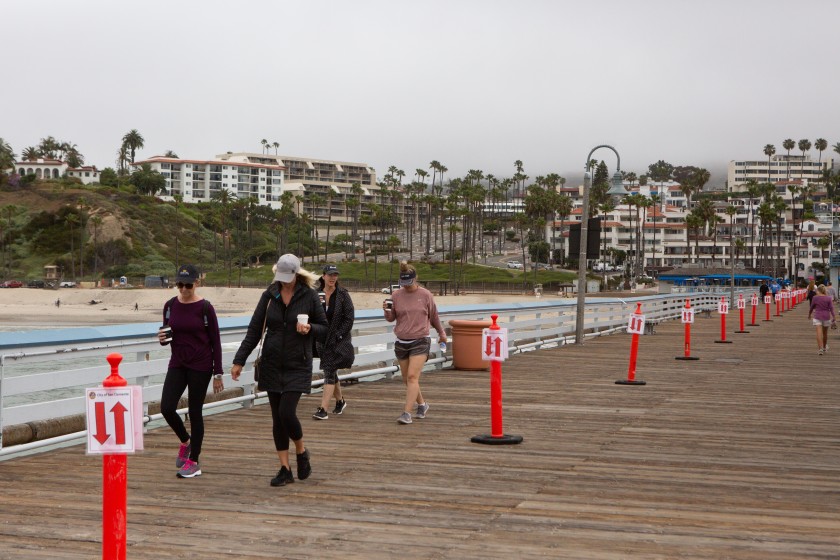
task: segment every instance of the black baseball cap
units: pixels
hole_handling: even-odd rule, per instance
[[[331,275],[334,274],[339,274],[338,266],[334,265],[328,265],[330,264],[323,266],[323,274]]]
[[[199,273],[195,266],[189,264],[185,264],[180,267],[177,274],[176,279],[177,282],[185,283],[189,284],[194,283],[199,279]]]
[[[399,286],[409,286],[413,285],[416,277],[416,270],[409,270],[409,271],[401,273],[399,279]]]

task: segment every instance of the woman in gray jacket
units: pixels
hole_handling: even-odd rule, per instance
[[[312,338],[321,341],[325,339],[328,327],[326,316],[317,294],[312,287],[319,277],[301,268],[299,259],[290,253],[281,256],[274,268],[274,281],[262,295],[249,324],[247,333],[234,358],[231,373],[233,379],[237,380],[248,357],[260,341],[264,324],[265,332],[260,367],[259,389],[268,392],[273,424],[273,437],[281,468],[271,482],[271,486],[281,486],[294,482],[289,463],[290,440],[295,444],[298,480],[305,480],[311,473],[309,454],[304,445],[302,427],[296,413],[297,406],[301,395],[311,393],[313,350]],[[303,323],[298,317],[304,315],[309,319]]]

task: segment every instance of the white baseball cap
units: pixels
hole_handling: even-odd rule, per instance
[[[279,282],[288,283],[293,280],[300,269],[301,264],[299,258],[292,254],[283,254],[278,260],[272,269],[275,273],[274,280]]]

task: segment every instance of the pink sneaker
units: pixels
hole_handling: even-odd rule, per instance
[[[189,459],[190,454],[191,450],[191,441],[185,444],[181,444],[179,449],[178,456],[176,460],[176,468],[182,468]]]
[[[198,463],[189,459],[188,458],[177,474],[178,478],[190,478],[198,476],[202,474],[200,467]]]

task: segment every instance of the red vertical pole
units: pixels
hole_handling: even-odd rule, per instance
[[[635,378],[639,339],[639,334],[633,332],[632,336],[630,357],[628,369],[627,380],[619,380],[615,382],[616,384],[627,385],[645,385],[646,381],[636,380]],[[641,303],[637,303],[637,308],[634,313],[634,316],[638,316],[641,320]]]
[[[502,373],[501,360],[492,359],[491,362],[491,434],[478,435],[471,438],[471,442],[475,443],[490,444],[518,444],[523,441],[523,437],[518,435],[504,434],[503,429],[502,404]],[[499,331],[503,329],[497,324],[498,315],[491,314],[492,323],[488,330],[493,331]],[[497,352],[496,356],[500,356]]]
[[[674,358],[677,360],[697,360],[700,358],[692,357],[690,353],[691,324],[688,322],[684,322],[684,356]],[[690,300],[686,299],[685,309],[687,310],[691,309]]]
[[[726,314],[720,314],[721,318],[721,341],[726,341]]]
[[[103,459],[103,532],[102,555],[103,560],[126,560],[127,486],[127,458],[125,454],[104,454]],[[119,387],[127,385],[127,381],[118,374],[118,366],[122,359],[121,355],[117,353],[111,353],[106,358],[111,367],[111,374],[103,382],[103,387]]]
[[[497,360],[491,360],[491,436],[495,438],[503,437],[502,391],[501,376],[501,362]]]
[[[777,297],[779,298],[774,298],[775,300],[776,312],[775,316],[778,317],[780,316],[780,303],[781,297]]]
[[[764,321],[767,322],[773,321],[770,319],[771,313],[770,307],[770,303],[769,301],[765,301],[765,307],[766,317]]]
[[[739,308],[739,325],[740,331],[744,331],[745,330],[744,317],[744,310],[743,308]]]
[[[751,316],[751,321],[750,325],[752,326],[756,326],[756,317],[757,303],[757,299],[755,294],[753,294],[753,298],[751,300],[752,313]]]

